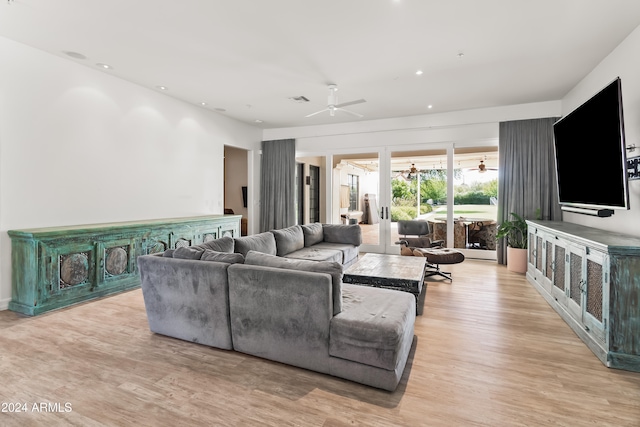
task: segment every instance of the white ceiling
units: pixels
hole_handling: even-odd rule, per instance
[[[196,105],[205,100],[208,110],[225,109],[224,115],[264,128],[300,126],[406,116],[561,99],[640,23],[640,0],[448,0],[56,0],[0,0],[0,35],[96,69],[96,63],[108,63],[114,69],[102,71],[158,91],[156,85],[168,86],[167,95]],[[339,103],[364,98],[368,102],[347,108],[366,116],[360,119],[338,112],[333,118],[326,113],[307,118],[303,116],[326,107],[329,83],[338,84]],[[87,57],[83,60],[70,58],[63,51],[79,52]],[[305,96],[311,101],[302,105],[288,99],[295,96]]]

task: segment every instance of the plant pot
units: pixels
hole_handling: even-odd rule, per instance
[[[518,273],[526,273],[527,269],[527,257],[528,251],[527,249],[513,248],[509,246],[507,248],[507,270]]]

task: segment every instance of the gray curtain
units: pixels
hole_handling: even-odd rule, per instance
[[[287,227],[295,224],[295,139],[286,139],[288,140],[262,141],[260,204],[260,232]]]
[[[499,192],[498,197],[498,225],[510,218],[510,213],[514,212],[526,219],[561,220],[561,211],[558,203],[554,151],[553,124],[559,118],[543,118],[537,119],[503,122],[499,123],[499,157],[500,173],[498,183]],[[506,263],[506,243],[500,241],[497,250],[497,257],[500,264]]]

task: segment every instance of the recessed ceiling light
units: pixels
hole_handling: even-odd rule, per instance
[[[458,58],[461,59],[464,57],[464,53],[463,52],[459,52],[457,55]]]
[[[209,105],[207,103],[203,101],[204,102],[200,102],[200,105],[203,106]]]
[[[106,69],[113,69],[113,67],[107,64],[101,63],[97,63],[96,65],[101,68]]]
[[[428,109],[432,109],[434,107],[432,105],[428,105],[427,107]]]
[[[82,60],[86,59],[86,56],[80,53],[71,51],[63,51],[66,55],[76,59],[80,59]]]
[[[169,89],[165,86],[159,85],[157,85],[156,88],[164,91],[168,90]]]
[[[417,70],[416,72],[416,76],[417,74],[418,76],[423,74],[423,71],[421,70]]]
[[[256,118],[255,123],[264,123],[264,121],[259,119],[257,119]]]

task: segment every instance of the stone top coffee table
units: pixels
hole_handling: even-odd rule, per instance
[[[420,313],[418,302],[423,286],[425,271],[426,258],[422,257],[417,257],[383,254],[367,253],[352,265],[344,272],[343,281],[345,283],[364,285],[410,292],[415,296],[419,315]]]

